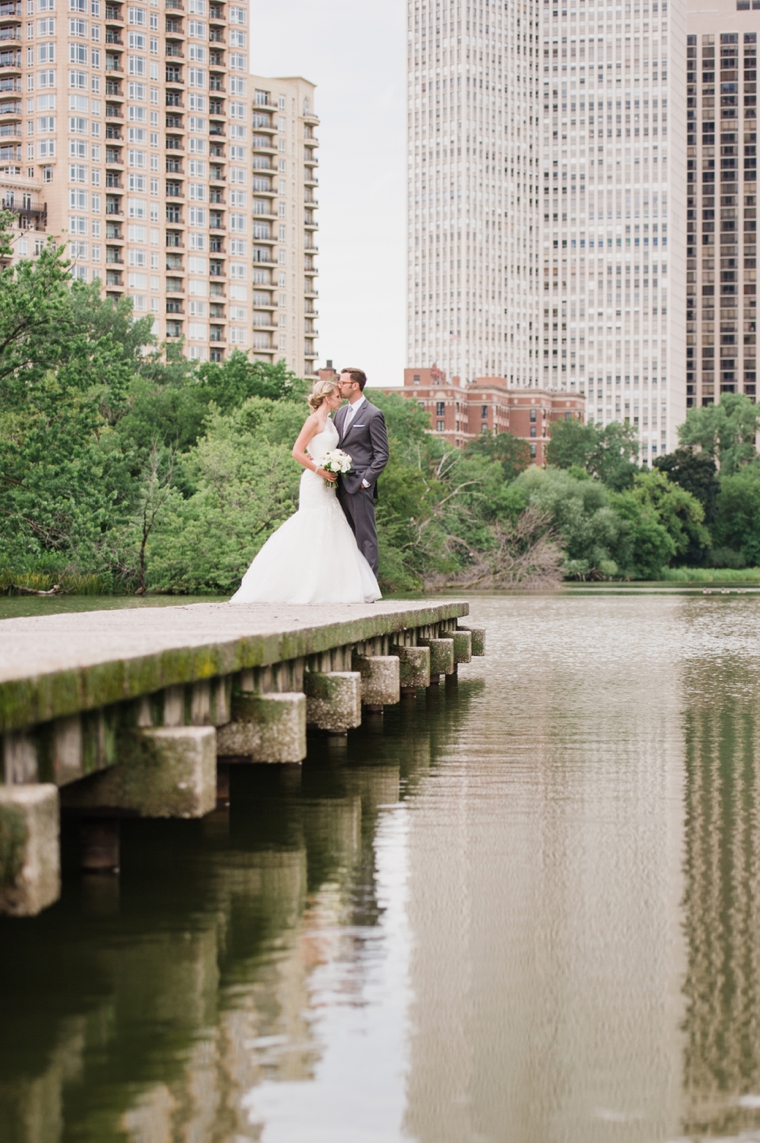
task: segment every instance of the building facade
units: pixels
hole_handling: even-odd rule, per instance
[[[630,0],[613,8],[593,0],[545,0],[512,8],[482,3],[460,6],[409,0],[408,9],[408,363],[415,368],[436,361],[468,382],[486,374],[503,376],[509,386],[531,386],[588,397],[588,418],[600,424],[626,419],[639,429],[644,461],[672,448],[686,411],[685,328],[686,274],[686,15],[685,0]]]
[[[432,433],[442,437],[455,447],[461,447],[481,435],[507,432],[529,443],[531,462],[540,465],[545,463],[550,423],[562,419],[583,419],[585,402],[581,395],[519,386],[509,386],[505,378],[497,376],[478,377],[470,385],[457,376],[450,379],[441,368],[405,369],[403,387],[384,390],[416,401],[428,414]]]
[[[273,80],[254,76],[253,82],[253,357],[273,362],[283,359],[298,375],[313,376],[315,369],[317,246],[318,168],[316,127],[319,121],[314,112],[314,85],[298,77]]]
[[[157,336],[168,341],[181,339],[191,360],[221,360],[236,348],[272,361],[282,357],[299,373],[313,373],[313,310],[316,140],[312,85],[301,79],[262,80],[249,74],[249,9],[246,1],[172,0],[128,3],[123,0],[2,0],[0,7],[0,177],[41,186],[48,234],[66,239],[74,278],[100,282],[108,297],[131,296],[136,316],[152,315]]]
[[[676,446],[676,427],[685,419],[685,368],[685,8],[681,0],[634,0],[612,9],[591,0],[569,0],[568,5],[544,4],[542,113],[543,117],[543,382],[547,388],[587,393],[587,419],[603,426],[616,419],[630,422],[638,429],[644,462]]]
[[[408,82],[407,359],[410,365],[438,362],[449,375],[457,374],[467,381],[483,375],[502,375],[515,385],[539,385],[539,130],[538,109],[540,8],[537,0],[517,5],[502,2],[462,4],[460,0],[408,0],[407,78]]]
[[[688,14],[687,83],[688,116],[687,327],[687,404],[691,407],[710,404],[720,399],[720,393],[744,393],[755,400],[757,380],[756,328],[757,312],[757,60],[760,13],[748,0],[717,0],[709,10],[699,8],[695,0],[691,0]]]

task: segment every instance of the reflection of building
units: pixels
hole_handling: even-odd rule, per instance
[[[459,1143],[463,1140],[567,1140],[602,1143],[618,1136],[639,1143],[678,1136],[680,1101],[680,936],[678,906],[682,892],[681,699],[678,670],[641,632],[668,626],[677,603],[658,599],[643,609],[599,600],[522,600],[477,602],[477,620],[495,634],[501,614],[502,648],[492,637],[487,691],[446,751],[446,765],[419,786],[409,824],[408,861],[411,1002],[405,1136],[423,1143]],[[642,655],[637,672],[630,669],[630,654]]]
[[[755,668],[741,659],[737,662],[701,663],[692,666],[684,682],[698,700],[688,705],[685,720],[686,764],[686,801],[684,927],[687,944],[686,1001],[684,1065],[684,1134],[735,1136],[758,1126],[758,1111],[738,1109],[738,1097],[760,1091],[760,836],[757,825],[760,808],[760,766],[757,753],[758,734],[757,691],[749,691],[743,675]]]
[[[687,406],[711,405],[724,392],[743,392],[756,399],[757,247],[757,61],[760,12],[750,0],[718,0],[708,8],[696,0],[689,0],[687,63],[688,122],[687,323]]]
[[[582,397],[575,394],[511,387],[503,377],[478,377],[469,386],[455,375],[450,382],[443,370],[433,366],[428,369],[405,369],[404,374],[404,387],[384,390],[416,401],[429,415],[432,432],[459,447],[478,436],[487,433],[509,432],[529,442],[532,460],[541,465],[544,461],[544,451],[549,439],[549,423],[560,419],[583,418],[585,403]]]

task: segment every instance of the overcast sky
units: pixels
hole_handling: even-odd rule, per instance
[[[316,84],[316,112],[320,118],[319,181],[319,366],[331,357],[338,368],[347,364],[364,368],[372,385],[401,384],[404,364],[405,282],[405,8],[401,0],[277,0],[276,4],[253,0],[251,65],[254,73],[266,76],[303,76]]]

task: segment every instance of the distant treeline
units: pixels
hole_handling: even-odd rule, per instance
[[[14,585],[87,591],[231,592],[266,537],[296,509],[300,471],[289,452],[307,411],[308,384],[279,365],[266,365],[236,352],[222,364],[188,362],[174,346],[155,345],[148,319],[133,320],[129,299],[103,300],[97,286],[71,282],[62,250],[50,242],[39,259],[0,270],[0,589]],[[653,471],[638,466],[635,430],[617,423],[601,429],[574,421],[553,424],[546,469],[531,468],[528,444],[507,434],[481,437],[460,452],[428,432],[427,416],[414,402],[374,392],[368,396],[386,412],[392,458],[380,482],[379,521],[382,584],[385,590],[548,585],[562,578],[658,578],[664,569],[682,566],[739,568],[760,563],[760,463],[755,448],[756,410],[745,396],[724,395],[720,405],[689,411],[677,452],[659,458]]]

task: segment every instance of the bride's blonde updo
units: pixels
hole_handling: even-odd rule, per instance
[[[320,406],[324,403],[325,399],[333,393],[337,388],[336,382],[329,380],[319,380],[314,383],[312,392],[308,399],[308,403],[312,411],[317,411]]]

